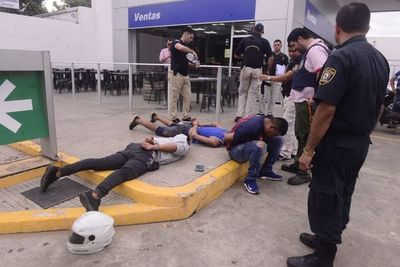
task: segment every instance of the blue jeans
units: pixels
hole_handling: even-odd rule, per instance
[[[189,131],[193,126],[193,124],[189,123],[173,123],[169,126],[160,126],[155,130],[155,134],[158,136],[167,137],[173,137],[179,134],[183,134],[187,136],[189,135]]]
[[[264,172],[271,172],[273,164],[277,161],[279,155],[283,144],[283,140],[281,136],[275,137],[268,137],[264,140],[266,144],[266,149],[258,146],[256,143],[260,141],[252,141],[248,142],[232,147],[229,153],[230,158],[240,163],[245,163],[243,162],[249,161],[249,166],[247,180],[255,180],[259,175],[260,169]],[[268,155],[264,163],[261,162],[266,151]]]
[[[268,155],[266,159],[261,168],[262,172],[271,172],[273,164],[277,161],[280,154],[281,149],[283,145],[283,139],[280,135],[275,137],[268,137],[264,140],[267,145],[267,149]]]
[[[262,148],[257,143],[262,141],[248,141],[250,142],[243,143],[236,146],[232,147],[229,153],[230,158],[240,163],[243,163],[249,161],[248,176],[247,174],[246,180],[256,180],[258,176],[261,166],[261,162],[266,151],[264,143]]]

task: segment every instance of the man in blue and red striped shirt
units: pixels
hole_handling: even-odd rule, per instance
[[[234,126],[229,133],[225,134],[226,147],[229,152],[230,158],[241,163],[249,161],[249,165],[248,174],[244,182],[244,185],[247,191],[252,194],[259,194],[256,178],[275,180],[282,180],[282,176],[274,173],[272,167],[279,155],[282,144],[282,136],[286,134],[288,128],[288,124],[286,120],[282,118],[266,117],[262,115],[250,115],[240,119]],[[266,151],[268,155],[265,161],[263,161]]]

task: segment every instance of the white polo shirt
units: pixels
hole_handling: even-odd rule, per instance
[[[183,134],[179,134],[174,137],[164,138],[166,137],[154,137],[154,143],[157,144],[175,143],[177,146],[177,150],[174,152],[166,152],[158,151],[156,158],[156,161],[161,165],[169,164],[170,163],[180,159],[189,152],[189,145],[187,141],[187,136]]]

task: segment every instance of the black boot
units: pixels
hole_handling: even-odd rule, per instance
[[[294,176],[289,178],[288,180],[288,184],[293,185],[299,185],[310,182],[311,180],[311,176],[309,174],[305,173],[298,173]]]
[[[294,257],[289,257],[287,260],[287,266],[290,267],[333,267],[333,260],[331,263],[325,262],[324,262],[317,256],[315,254],[304,255],[306,256]]]
[[[101,201],[99,200],[101,199],[95,199],[97,198],[93,197],[93,191],[88,191],[80,194],[79,197],[81,203],[86,210],[87,211],[98,211],[99,206]]]
[[[333,264],[336,252],[337,251],[336,244],[324,241],[320,241],[318,249],[312,254],[307,255],[298,257],[289,257],[287,260],[287,266],[290,267],[333,267]]]
[[[314,235],[306,233],[301,233],[299,237],[300,241],[305,245],[311,248],[316,249],[318,248],[318,240],[316,236],[317,235]]]
[[[298,163],[296,160],[294,163],[290,164],[283,164],[281,165],[281,169],[285,171],[297,174],[298,172]]]
[[[45,193],[48,187],[48,186],[58,180],[57,173],[59,170],[59,168],[54,166],[48,166],[44,174],[41,179],[40,183],[41,191]]]

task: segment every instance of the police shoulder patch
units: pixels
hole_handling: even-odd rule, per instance
[[[324,69],[321,75],[320,82],[319,80],[319,85],[324,85],[332,81],[336,73],[336,70],[333,68],[328,67]]]

